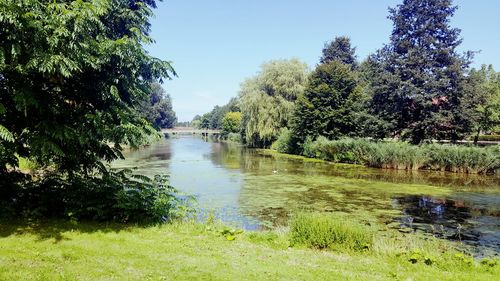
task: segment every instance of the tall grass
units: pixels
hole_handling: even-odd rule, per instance
[[[290,240],[293,245],[304,245],[309,247],[322,249],[327,248],[337,248],[357,250],[361,250],[371,246],[373,239],[372,233],[366,228],[350,221],[346,219],[342,220],[331,215],[318,213],[297,213],[290,224]]]
[[[319,137],[315,142],[310,141],[304,145],[304,155],[319,158],[330,161],[344,163],[362,164],[367,166],[380,168],[410,170],[417,170],[421,169],[447,171],[458,173],[482,174],[493,173],[497,173],[500,168],[500,146],[484,147],[459,146],[455,145],[435,144],[429,144],[417,146],[402,142],[376,142],[363,139],[356,139],[346,138],[338,140],[329,140],[323,137]]]

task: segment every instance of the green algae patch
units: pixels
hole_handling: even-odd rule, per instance
[[[272,156],[278,159],[299,160],[312,163],[328,163],[330,162],[321,159],[315,158],[311,158],[299,155],[289,154],[285,153],[281,153],[275,150],[269,149],[256,149],[256,150],[259,154],[264,155]]]

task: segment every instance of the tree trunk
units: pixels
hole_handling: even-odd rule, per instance
[[[481,132],[480,128],[478,128],[476,136],[474,138],[474,145],[477,145],[477,143],[479,139],[480,132]]]

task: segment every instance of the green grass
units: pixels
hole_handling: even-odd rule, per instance
[[[313,213],[307,213],[303,212],[295,215],[290,224],[291,244],[305,245],[312,248],[325,249],[323,248],[358,250],[368,249],[372,246],[373,238],[373,233],[367,228],[352,222],[344,217],[337,216],[329,214]]]
[[[473,261],[465,256],[458,256],[448,243],[443,243],[434,239],[424,240],[393,233],[394,237],[376,236],[369,251],[358,252],[326,251],[289,247],[287,229],[270,232],[252,232],[237,234],[231,242],[221,232],[202,224],[190,223],[179,223],[145,228],[141,227],[53,221],[46,221],[42,223],[0,223],[0,280],[498,280],[500,275],[499,266]],[[413,257],[417,263],[410,262]]]

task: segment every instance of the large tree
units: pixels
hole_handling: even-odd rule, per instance
[[[381,50],[373,57],[379,70],[373,80],[372,87],[374,94],[372,107],[377,115],[391,125],[388,129],[390,134],[409,139],[416,144],[426,139],[439,138],[460,139],[470,128],[469,121],[460,111],[460,105],[464,92],[465,72],[469,64],[470,53],[462,55],[457,52],[457,48],[461,42],[459,29],[451,27],[449,23],[457,8],[453,6],[451,0],[424,0],[418,1],[404,0],[402,4],[390,9],[390,18],[393,22],[393,29],[390,43]]]
[[[335,60],[328,63],[318,65],[309,77],[309,81],[305,90],[304,94],[299,96],[296,105],[296,109],[293,116],[293,137],[297,139],[299,146],[308,137],[316,138],[321,135],[331,139],[337,138],[348,135],[355,136],[361,132],[363,106],[362,88],[359,86],[356,74],[352,71],[350,66],[339,61]]]
[[[152,14],[151,8],[155,6],[154,1],[130,0],[126,1],[108,0],[75,1],[1,0],[0,8],[0,132],[0,170],[1,174],[18,166],[17,156],[26,157],[43,166],[48,166],[61,172],[74,172],[89,173],[97,170],[106,171],[101,160],[113,160],[120,156],[121,145],[125,143],[132,145],[139,144],[143,136],[151,132],[151,128],[136,110],[141,101],[149,96],[151,83],[175,74],[169,63],[151,56],[144,50],[144,45],[153,42],[149,36],[150,26],[148,19]]]
[[[263,147],[269,147],[277,137],[281,128],[288,127],[289,123],[294,107],[294,103],[298,96],[303,93],[307,79],[307,65],[296,59],[289,60],[278,60],[269,62],[263,65],[261,70],[255,77],[248,79],[241,85],[240,94],[240,104],[242,115],[242,136],[245,142],[250,146]]]

